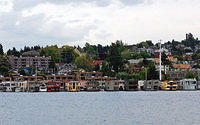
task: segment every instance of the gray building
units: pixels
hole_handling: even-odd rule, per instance
[[[197,86],[198,86],[196,79],[182,79],[184,80],[180,80],[178,83],[178,88],[181,90],[197,90]]]
[[[167,74],[170,80],[181,80],[185,78],[186,74],[190,72],[194,74],[200,74],[200,69],[190,69],[186,70],[182,70],[168,71]]]
[[[126,91],[137,91],[138,89],[138,80],[130,79],[126,80],[125,81],[125,86],[124,87]]]
[[[108,91],[123,91],[124,89],[124,80],[111,80],[113,81],[109,81],[105,83],[105,90]]]
[[[34,57],[20,57],[8,56],[8,59],[11,65],[11,69],[14,70],[24,69],[29,68],[37,68],[37,70],[47,70],[49,68],[49,64],[51,59],[51,57],[36,57],[38,56]]]
[[[158,80],[146,80],[148,81],[144,81],[144,85],[143,89],[148,91],[152,91],[159,90],[160,85],[160,81]]]

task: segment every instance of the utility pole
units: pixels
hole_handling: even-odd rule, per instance
[[[162,67],[161,62],[161,56],[162,52],[161,47],[161,39],[160,41],[160,49],[159,62],[159,79],[161,82],[162,78],[162,68],[161,65]]]

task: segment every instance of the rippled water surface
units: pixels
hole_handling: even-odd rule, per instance
[[[173,92],[159,91],[157,92],[88,92],[70,93],[66,92],[54,93],[0,93],[0,125],[68,125],[66,124],[72,125],[89,124],[93,125],[97,124],[102,125],[107,125],[146,124],[156,124],[160,125],[167,124],[195,124],[200,125],[200,91],[191,91],[179,92],[181,91]]]

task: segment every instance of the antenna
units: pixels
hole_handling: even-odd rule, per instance
[[[160,49],[159,62],[159,78],[161,82],[162,78],[162,68],[161,65],[162,67],[161,62],[162,61],[161,58],[162,51],[161,48],[162,50],[161,45],[161,41],[163,40],[159,40],[160,42]]]

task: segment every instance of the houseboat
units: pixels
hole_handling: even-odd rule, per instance
[[[20,87],[16,87],[15,90],[15,92],[22,92],[22,88]]]
[[[197,90],[200,90],[200,81],[197,81]]]
[[[39,87],[39,92],[47,92],[47,89],[46,84],[41,84]]]
[[[161,83],[161,89],[163,90],[172,91],[176,91],[178,89],[178,85],[176,81],[164,81],[162,82]]]
[[[0,84],[0,92],[5,92],[6,90],[5,86],[1,83]]]
[[[105,90],[108,91],[119,91],[119,84],[117,80],[113,81],[115,80],[106,82],[105,86]]]
[[[124,91],[124,87],[125,81],[123,80],[118,80],[119,90],[120,91]]]
[[[138,89],[138,80],[132,79],[128,79],[130,80],[126,80],[125,83],[125,90],[128,91],[137,91]]]
[[[67,83],[66,86],[66,90],[70,92],[79,92],[80,90],[80,82],[78,81],[71,81]]]
[[[86,84],[86,90],[89,91],[100,91],[100,85],[98,81],[88,81]]]
[[[197,86],[198,86],[196,79],[182,79],[184,80],[180,80],[178,86],[179,84],[179,89],[182,90],[197,90]]]
[[[100,91],[104,91],[106,86],[106,81],[98,81],[99,83],[99,87]]]
[[[16,89],[17,85],[15,82],[11,81],[7,82],[2,82],[3,86],[4,85],[6,93],[7,92],[15,92],[15,87]]]
[[[146,80],[148,81],[144,81],[144,84],[143,89],[147,91],[154,91],[159,90],[160,85],[160,81],[158,80]]]
[[[79,81],[80,83],[80,91],[86,91],[86,85],[87,81],[85,80],[81,80]]]
[[[146,81],[142,80],[139,80],[138,83],[138,90],[144,90],[144,82]]]
[[[27,89],[28,83],[27,81],[21,81],[23,82],[19,82],[18,85],[22,88],[22,92],[26,92],[28,88]]]
[[[49,81],[47,84],[47,91],[50,92],[59,92],[60,90],[60,83],[58,82]]]
[[[27,88],[28,92],[39,92],[39,87],[40,83],[35,81],[28,81],[28,87],[27,85],[28,90]]]

